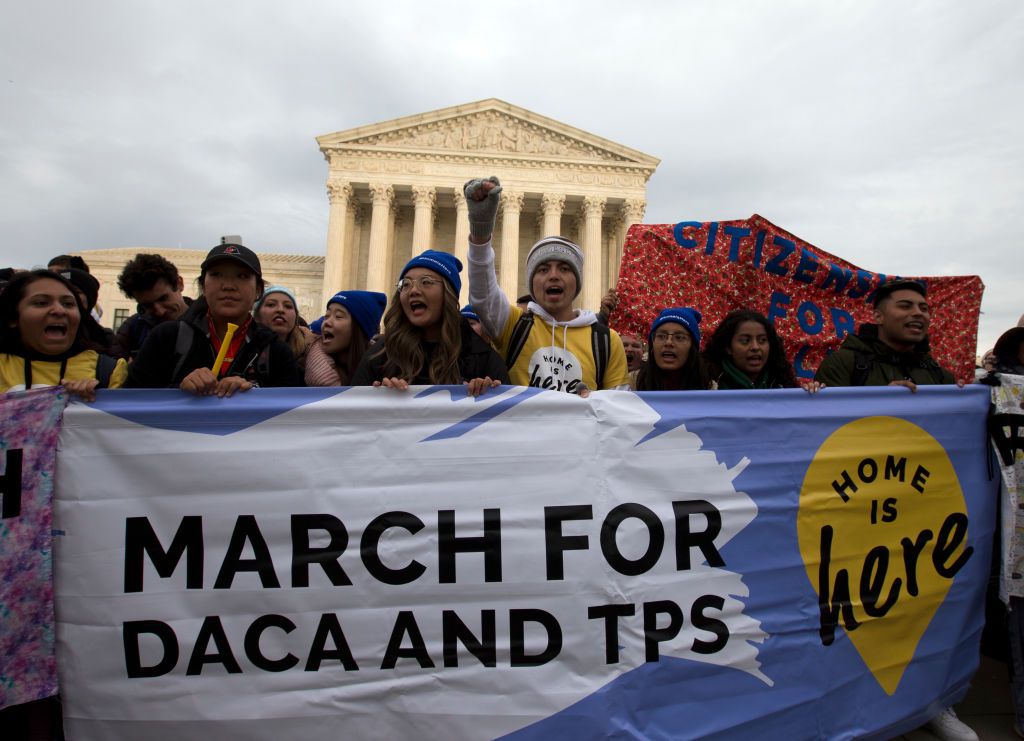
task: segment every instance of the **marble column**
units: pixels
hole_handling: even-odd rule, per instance
[[[349,260],[347,246],[347,213],[352,191],[350,184],[339,181],[328,181],[327,188],[330,205],[326,252],[321,297],[321,304],[325,306],[328,298],[342,288],[344,281],[349,278],[347,271]]]
[[[362,215],[360,205],[354,196],[349,202],[349,206],[346,212],[346,248],[347,260],[344,273],[345,277],[341,289],[348,290],[358,288],[360,278],[359,274],[360,262],[359,258]]]
[[[541,238],[548,236],[556,236],[561,235],[561,217],[565,202],[565,196],[558,194],[542,194],[541,203],[543,214],[543,224]]]
[[[646,203],[643,199],[627,199],[623,204],[621,208],[621,216],[622,220],[621,235],[618,241],[618,261],[620,264],[625,240],[629,227],[642,221],[644,215]]]
[[[414,205],[414,216],[412,246],[412,255],[418,254],[424,250],[433,248],[433,211],[436,199],[436,189],[431,186],[416,185],[412,187],[412,193]]]
[[[388,261],[388,239],[390,230],[392,205],[394,201],[394,191],[391,185],[384,183],[371,183],[369,188],[372,199],[372,209],[368,253],[368,261],[366,286],[367,290],[383,292],[390,296],[387,273]]]
[[[519,237],[520,217],[524,199],[524,193],[502,190],[501,201],[503,210],[501,232],[501,272],[499,282],[499,286],[508,298],[510,302],[514,302],[517,296],[519,277]]]
[[[454,254],[460,260],[464,267],[464,271],[462,275],[462,288],[460,294],[460,306],[466,305],[469,301],[468,258],[468,242],[469,234],[468,207],[463,193],[460,186],[456,186],[454,194],[455,214]]]
[[[618,216],[614,216],[608,220],[608,228],[606,231],[606,239],[607,271],[605,281],[607,287],[614,287],[617,281],[619,267],[621,260],[621,247],[620,234],[622,230],[622,219]]]
[[[386,278],[386,284],[389,290],[385,291],[389,295],[394,284],[397,280],[397,275],[409,256],[398,255],[398,233],[403,223],[403,217],[401,208],[396,198],[391,204],[390,217],[388,223],[387,257]]]
[[[600,309],[600,300],[606,287],[602,286],[601,224],[606,198],[586,195],[582,204],[583,217],[582,244],[584,259],[583,289],[580,296],[582,307],[594,311]]]

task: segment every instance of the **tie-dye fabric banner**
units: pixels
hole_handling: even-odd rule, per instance
[[[1024,598],[1024,509],[1021,505],[1024,500],[1024,376],[1000,374],[1001,384],[993,388],[993,414],[990,425],[994,447],[999,458],[1003,484],[1001,492],[1001,535],[1002,559],[1000,594],[1005,602],[1010,597]]]
[[[0,394],[0,708],[19,704],[51,696],[57,693],[57,677],[54,644],[53,572],[51,523],[54,465],[61,418],[66,400],[63,388]]]
[[[813,738],[892,737],[921,723],[962,696],[976,667],[993,530],[996,482],[988,476],[986,430],[989,388],[853,389],[664,393],[599,392],[587,398],[508,386],[473,400],[462,389],[417,387],[404,394],[381,389],[257,389],[230,399],[194,399],[175,391],[102,393],[96,405],[72,405],[66,413],[58,467],[57,526],[64,530],[57,563],[60,668],[67,732],[73,738],[608,738]]]
[[[872,302],[877,287],[893,276],[864,270],[797,237],[757,215],[741,220],[631,226],[625,243],[617,288],[620,299],[619,310],[610,317],[614,328],[645,338],[651,322],[661,309],[674,306],[693,306],[703,313],[702,332],[707,338],[730,310],[741,308],[755,309],[771,319],[799,378],[811,379],[821,360],[864,322],[874,322]],[[931,313],[930,343],[935,359],[963,382],[972,382],[983,284],[978,276],[938,277],[902,276],[926,282]]]

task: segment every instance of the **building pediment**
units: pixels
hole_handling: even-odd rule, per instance
[[[425,155],[449,156],[460,153],[469,158],[476,156],[551,161],[561,160],[647,168],[655,168],[661,161],[651,156],[497,99],[481,101],[325,135],[316,139],[327,158],[333,153],[383,151]]]

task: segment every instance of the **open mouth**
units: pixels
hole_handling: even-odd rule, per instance
[[[416,299],[414,299],[409,302],[409,309],[410,313],[414,315],[418,315],[427,311],[427,304],[423,301]]]
[[[550,286],[545,289],[545,295],[549,297],[555,298],[560,297],[565,294],[564,288],[556,285],[557,286]]]
[[[65,339],[68,333],[68,326],[63,324],[49,324],[44,327],[44,336],[51,339]]]
[[[760,355],[751,355],[747,357],[747,365],[760,365],[763,361],[763,357]]]
[[[678,355],[675,351],[668,350],[661,352],[660,356],[662,359],[669,360],[674,360],[678,359]]]
[[[908,322],[904,325],[906,329],[913,331],[920,332],[924,332],[925,328],[923,323],[918,321],[912,321]]]
[[[333,331],[322,328],[322,336],[324,343],[328,343],[334,340],[334,335]]]

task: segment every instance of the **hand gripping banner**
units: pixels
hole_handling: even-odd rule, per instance
[[[65,415],[55,516],[62,531],[57,560],[60,670],[67,732],[74,738],[521,738],[845,738],[895,735],[924,721],[963,695],[977,663],[996,491],[986,465],[987,388],[855,389],[665,393],[598,392],[587,398],[509,386],[475,400],[452,387],[418,387],[405,394],[380,389],[256,390],[227,400],[188,398],[176,391],[103,393],[93,407],[74,403]]]
[[[628,231],[618,280],[619,310],[611,316],[613,327],[645,338],[651,322],[661,309],[674,306],[693,306],[703,313],[702,331],[707,338],[733,308],[751,308],[771,319],[799,378],[811,379],[821,360],[864,322],[872,322],[874,290],[892,276],[864,270],[798,238],[756,214],[745,220],[703,222],[685,221],[672,225],[634,225]],[[961,381],[972,382],[983,284],[978,276],[940,277],[901,276],[926,283],[932,320],[929,336],[933,356]]]

